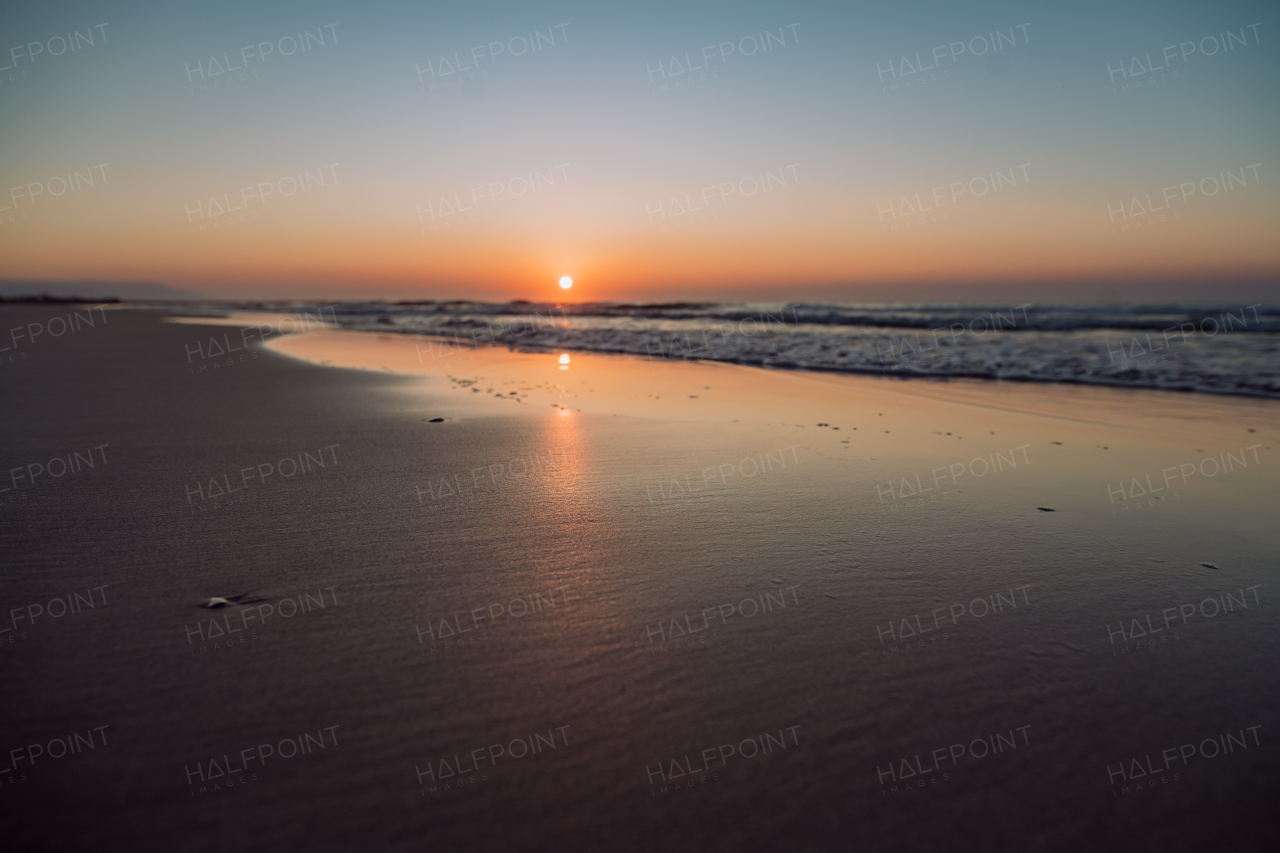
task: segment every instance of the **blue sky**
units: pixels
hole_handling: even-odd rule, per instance
[[[0,277],[147,278],[212,292],[381,291],[447,295],[460,287],[523,296],[558,269],[571,268],[605,295],[690,289],[953,280],[959,290],[979,280],[1212,276],[1275,278],[1277,200],[1274,173],[1280,74],[1269,4],[1043,3],[651,3],[625,8],[583,3],[231,3],[215,4],[52,3],[6,8],[0,20],[9,47],[0,63],[0,176],[7,191],[0,212]],[[1107,205],[1256,164],[1256,179],[1230,193],[1182,198],[1159,217],[1121,232]],[[302,195],[241,198],[249,218],[207,222],[208,201],[328,165],[335,180]],[[671,201],[742,180],[791,165],[796,180],[767,194],[702,200],[706,212],[674,214]],[[1025,181],[996,195],[934,198],[934,219],[919,211],[934,190],[1022,166]],[[106,162],[107,183],[58,197],[43,189],[53,177]],[[519,180],[560,167],[558,183],[518,197]],[[54,54],[71,31],[93,34],[96,44]]]

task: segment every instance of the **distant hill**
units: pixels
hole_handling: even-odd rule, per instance
[[[112,282],[106,281],[66,281],[23,279],[0,279],[0,296],[10,297],[47,295],[57,297],[82,297],[86,299],[102,299],[114,297],[124,300],[190,300],[203,298],[198,294],[155,282],[135,281]]]

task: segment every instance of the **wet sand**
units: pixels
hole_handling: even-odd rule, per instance
[[[96,607],[4,626],[3,752],[104,726],[96,746],[55,759],[19,752],[2,773],[6,839],[33,847],[185,849],[639,849],[848,850],[1269,849],[1280,837],[1270,811],[1278,617],[1269,595],[1276,561],[1277,402],[1078,387],[914,382],[573,353],[565,371],[555,355],[446,348],[427,339],[322,331],[209,357],[209,341],[241,327],[167,322],[156,312],[106,311],[106,322],[55,340],[40,338],[4,367],[4,612],[103,587]],[[1158,767],[1164,750],[1219,737],[1224,751],[1130,781],[1134,760]],[[106,461],[15,485],[10,472],[97,447]],[[259,604],[210,612],[195,604],[258,587]],[[3,329],[59,314],[48,308],[3,308]]]

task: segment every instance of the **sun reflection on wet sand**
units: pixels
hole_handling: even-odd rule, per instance
[[[764,369],[730,364],[590,353],[573,353],[572,372],[565,374],[567,353],[521,352],[493,347],[465,348],[425,338],[325,330],[272,340],[268,348],[318,363],[424,376],[426,391],[460,417],[474,418],[557,409],[555,423],[569,428],[577,447],[585,441],[575,414],[648,420],[666,424],[661,431],[673,435],[634,463],[634,471],[699,470],[707,463],[702,445],[711,435],[742,448],[781,447],[797,442],[811,458],[823,460],[824,475],[844,480],[841,492],[857,513],[880,513],[936,503],[936,495],[915,494],[901,487],[904,476],[913,485],[952,470],[972,470],[975,474],[949,484],[951,491],[998,501],[1007,498],[1018,476],[1055,484],[1051,490],[1028,497],[1032,506],[1081,507],[1100,523],[1118,512],[1105,488],[1136,472],[1158,471],[1260,442],[1261,463],[1231,485],[1241,509],[1263,505],[1278,476],[1265,457],[1280,438],[1274,401],[1081,386],[965,381],[935,382]],[[599,466],[577,454],[575,486],[589,479],[597,489],[614,490],[601,476]],[[1001,470],[997,476],[977,476],[995,458],[1016,456],[1030,472]],[[1190,495],[1201,505],[1220,491],[1217,482],[1203,482]],[[885,503],[886,482],[905,493]],[[556,513],[569,511],[556,500]]]
[[[422,337],[325,330],[272,339],[269,349],[316,363],[475,383],[471,387],[506,391],[502,394],[470,393],[475,398],[510,397],[537,407],[550,403],[588,412],[723,423],[748,422],[813,430],[834,427],[843,433],[876,433],[898,453],[915,453],[918,434],[949,433],[973,441],[992,430],[981,428],[995,417],[1021,423],[1024,431],[1033,420],[1044,424],[1033,439],[1086,441],[1099,437],[1091,430],[1153,433],[1179,446],[1190,440],[1222,449],[1235,446],[1245,430],[1271,427],[1278,404],[1267,400],[1066,385],[958,380],[939,382],[798,371],[770,370],[718,362],[667,360],[583,352],[572,354],[570,375],[561,373],[569,353],[521,352],[494,347],[466,347]],[[1146,444],[1136,434],[1123,444]]]

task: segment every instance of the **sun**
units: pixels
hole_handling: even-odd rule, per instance
[[[573,282],[572,278],[566,275],[567,276],[562,276],[559,280],[559,286],[563,289],[568,290],[573,286]]]

